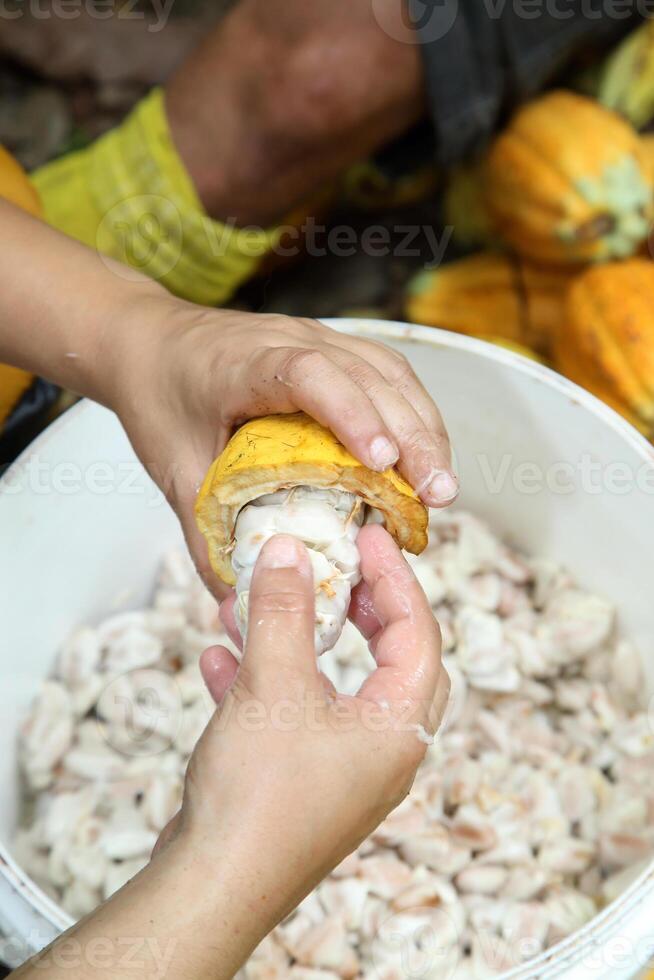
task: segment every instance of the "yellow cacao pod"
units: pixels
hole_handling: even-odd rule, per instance
[[[405,314],[410,321],[476,336],[491,341],[500,340],[532,349],[547,356],[550,351],[552,337],[563,315],[564,295],[571,276],[568,270],[537,267],[506,253],[486,251],[445,265],[437,269],[422,271],[409,283]]]
[[[641,136],[641,146],[645,165],[654,182],[654,133],[648,133]]]
[[[487,166],[486,197],[490,213],[504,239],[527,259],[559,265],[611,260],[632,255],[646,237],[653,210],[653,182],[639,136],[628,122],[589,98],[566,91],[553,91],[524,106],[491,146]]]
[[[41,209],[38,195],[21,166],[4,148],[0,145],[0,196],[36,216],[40,216]],[[33,376],[25,371],[11,366],[0,364],[0,431],[4,422],[20,399],[32,384]]]
[[[566,303],[566,315],[554,343],[554,363],[558,370],[608,403],[650,437],[654,432],[654,263],[642,258],[633,258],[625,261],[590,268],[574,280],[569,290]]]
[[[38,195],[19,163],[0,144],[0,196],[10,201],[24,210],[36,216],[41,216],[41,207]]]

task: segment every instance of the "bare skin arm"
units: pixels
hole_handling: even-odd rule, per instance
[[[173,138],[207,210],[215,218],[265,226],[278,220],[340,173],[410,128],[424,114],[426,106],[420,49],[413,32],[394,11],[397,0],[241,0],[198,48],[194,50],[166,84],[166,104]],[[394,38],[382,27],[395,22]]]
[[[143,464],[177,511],[195,561],[208,586],[221,596],[220,586],[209,570],[205,544],[195,527],[193,505],[198,488],[212,460],[222,451],[235,425],[248,418],[278,412],[305,411],[333,430],[354,455],[374,470],[397,464],[429,506],[444,506],[456,496],[457,484],[451,470],[449,442],[440,413],[404,358],[378,343],[336,333],[313,320],[208,309],[175,299],[158,285],[80,245],[0,200],[0,360],[30,370],[116,410]]]

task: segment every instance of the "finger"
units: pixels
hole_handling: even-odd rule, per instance
[[[427,729],[432,734],[436,734],[440,728],[442,723],[449,700],[451,686],[449,674],[442,664],[440,671],[433,700],[429,710],[427,721]]]
[[[449,470],[456,479],[452,464],[451,442],[443,417],[433,399],[416,374],[407,359],[384,344],[376,341],[365,341],[354,337],[347,340],[354,342],[354,350],[369,360],[383,375],[392,386],[409,402],[443,450],[448,462]]]
[[[343,372],[361,388],[386,424],[400,452],[398,468],[428,506],[445,506],[454,500],[458,492],[458,484],[452,471],[449,441],[443,428],[438,434],[430,430],[407,399],[392,385],[376,367],[357,355],[334,346],[326,346],[329,356],[342,368]]]
[[[408,700],[425,704],[425,717],[434,698],[441,667],[441,650],[440,633],[427,599],[413,572],[390,536],[378,525],[363,527],[358,538],[362,576],[371,592],[374,610],[381,624],[380,629],[371,637],[370,646],[378,667],[360,688],[359,696],[373,700],[390,702]]]
[[[430,431],[437,435],[443,435],[449,441],[446,427],[439,409],[406,358],[383,343],[373,340],[347,336],[343,338],[344,345],[375,366],[393,386],[396,390],[406,398]]]
[[[388,428],[376,408],[360,387],[336,364],[322,352],[314,348],[268,348],[263,352],[255,373],[259,380],[255,381],[253,397],[266,405],[266,411],[302,410],[331,430],[346,448],[368,467],[380,471],[394,465],[399,457],[399,451]]]
[[[216,647],[211,647],[202,654],[200,665],[204,680],[216,702],[220,701],[233,681],[239,665],[237,660],[226,648]],[[223,677],[216,682],[211,683],[208,677],[204,674],[203,659],[216,650],[222,651],[221,658],[226,655],[233,661],[234,674],[230,679],[225,677],[225,673],[231,673],[231,664],[228,672],[226,661],[215,668],[223,673]],[[233,610],[236,598],[234,593],[221,604],[220,611],[221,620],[232,640],[242,651],[242,638],[236,624]],[[326,694],[332,697],[336,695],[336,690],[333,684],[321,670],[321,678]],[[213,664],[209,665],[209,670],[213,670]]]
[[[210,647],[203,651],[199,663],[201,674],[207,688],[216,705],[220,704],[235,679],[239,665],[233,654],[225,647],[217,645]]]
[[[251,691],[255,690],[262,696],[278,691],[290,695],[299,688],[317,687],[320,683],[314,639],[315,601],[313,574],[307,550],[302,543],[288,535],[276,535],[265,544],[256,563],[249,594],[248,632],[242,664],[243,679]]]
[[[337,689],[331,680],[320,670],[320,681],[328,701],[332,701],[336,699],[338,695]]]
[[[219,610],[219,616],[222,624],[225,628],[230,638],[237,648],[242,651],[243,647],[243,640],[239,628],[237,624],[234,610],[237,599],[235,591],[233,589],[230,594],[220,605]]]
[[[165,848],[170,841],[176,837],[181,827],[181,813],[179,810],[169,821],[160,833],[151,854],[151,859],[155,858],[159,852]]]
[[[374,610],[372,593],[367,584],[362,580],[352,591],[348,617],[366,640],[370,641],[379,630],[381,626]]]

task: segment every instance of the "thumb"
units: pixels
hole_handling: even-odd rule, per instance
[[[290,535],[277,535],[269,540],[262,549],[254,570],[249,596],[249,614],[247,639],[239,676],[252,692],[265,696],[273,692],[281,696],[291,696],[300,683],[301,688],[319,684],[319,673],[314,643],[315,601],[313,574],[308,553],[304,545]]]
[[[160,851],[164,850],[169,843],[177,836],[181,827],[181,811],[178,811],[168,822],[160,833],[151,854],[151,860],[157,856]]]

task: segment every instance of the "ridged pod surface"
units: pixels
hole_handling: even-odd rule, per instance
[[[605,401],[627,418],[649,437],[654,433],[654,263],[642,258],[635,258],[627,261],[589,268],[573,284],[568,294],[565,323],[558,336],[555,347],[555,364],[561,372]]]
[[[647,235],[652,212],[652,178],[639,136],[627,121],[593,100],[567,91],[553,91],[521,108],[491,147],[486,169],[487,178],[486,199],[494,221],[504,239],[522,255],[531,259],[554,264],[582,263],[626,257],[634,253]]]
[[[536,266],[506,253],[485,251],[418,274],[409,284],[406,305],[406,317],[414,322],[475,336],[494,342],[499,340],[533,349],[546,356],[550,353],[552,336],[558,329],[563,316],[565,293],[571,278],[570,270]]]

